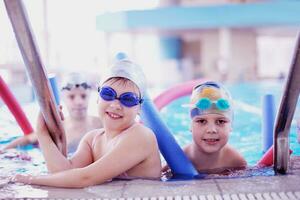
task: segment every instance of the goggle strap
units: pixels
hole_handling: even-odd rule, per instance
[[[71,90],[74,86],[76,88],[83,87],[85,89],[89,89],[92,87],[90,85],[84,82],[85,83],[76,84],[72,84],[68,83],[66,86],[62,87],[61,91],[62,89],[62,91],[65,90]]]

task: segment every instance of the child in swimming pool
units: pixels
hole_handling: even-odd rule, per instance
[[[102,123],[99,117],[88,115],[88,109],[91,91],[91,84],[87,81],[86,77],[78,73],[72,73],[67,76],[63,82],[63,86],[61,90],[62,98],[67,109],[69,115],[63,121],[63,125],[65,130],[68,152],[75,152],[78,146],[80,141],[85,134],[89,131],[94,129],[103,128]]]
[[[191,130],[193,139],[192,143],[185,147],[184,151],[189,159],[191,160],[195,167],[199,172],[214,173],[218,173],[227,168],[242,168],[246,167],[247,163],[240,153],[233,148],[227,143],[229,138],[230,132],[232,131],[233,107],[231,98],[228,92],[219,84],[215,82],[205,82],[205,83],[198,85],[194,88],[191,96],[191,100],[189,105],[190,109],[190,116],[192,120],[191,125]]]
[[[88,105],[91,91],[91,87],[84,75],[77,73],[69,73],[65,78],[62,85],[61,92],[62,98],[69,114],[70,115],[63,120],[63,125],[65,129],[68,152],[72,154],[76,150],[80,140],[84,135],[87,132],[93,129],[100,128],[102,127],[101,120],[97,117],[88,115]],[[4,148],[4,150],[15,147],[19,146],[23,146],[29,144],[33,144],[37,142],[37,135],[34,133],[27,135],[23,136],[13,141]]]
[[[50,174],[41,176],[23,175],[16,175],[11,181],[33,184],[60,187],[79,188],[103,183],[117,177],[128,178],[144,178],[159,179],[161,174],[161,164],[157,141],[153,132],[135,120],[140,110],[143,99],[145,86],[142,73],[138,73],[139,68],[131,62],[126,60],[122,60],[115,63],[111,69],[110,74],[105,77],[99,88],[98,113],[102,121],[104,128],[91,131],[84,136],[79,145],[78,149],[70,159],[65,158],[59,151],[51,139],[45,125],[43,118],[40,115],[38,127],[38,139],[45,158],[48,170]]]

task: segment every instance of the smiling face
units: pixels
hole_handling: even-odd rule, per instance
[[[134,124],[137,115],[140,110],[140,104],[131,107],[127,107],[122,104],[120,100],[116,99],[109,101],[104,100],[103,98],[99,97],[99,115],[102,120],[104,128],[108,130],[116,131],[121,132],[129,127]],[[100,87],[109,87],[113,89],[116,93],[118,98],[119,96],[127,92],[135,93],[139,98],[139,89],[134,83],[127,79],[121,78],[111,78]]]
[[[81,87],[75,87],[69,90],[63,90],[63,92],[62,93],[64,102],[68,110],[70,117],[74,119],[82,119],[86,117],[87,115],[88,103],[90,94],[90,90],[89,89],[85,89]]]
[[[206,154],[210,154],[219,152],[226,144],[228,141],[229,135],[232,129],[231,127],[231,123],[230,119],[222,115],[218,114],[207,114],[205,115],[201,115],[195,116],[192,120],[192,125],[191,129],[194,142],[194,143],[199,151]]]

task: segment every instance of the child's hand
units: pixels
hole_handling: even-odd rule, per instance
[[[33,177],[34,176],[28,175],[24,175],[19,174],[15,175],[15,176],[11,178],[10,182],[16,183],[14,182],[16,182],[28,184],[31,184]]]
[[[44,118],[41,112],[40,112],[38,116],[37,123],[37,131],[38,133],[49,132],[46,125]],[[60,104],[59,109],[59,114],[62,121],[64,120],[64,116],[62,111],[62,107]]]
[[[162,169],[162,177],[167,178],[171,178],[172,176],[172,172],[168,165],[165,165]]]

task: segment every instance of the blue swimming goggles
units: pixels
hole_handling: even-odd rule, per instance
[[[201,98],[195,105],[197,106],[191,110],[190,113],[191,118],[192,118],[196,116],[204,114],[208,110],[212,108],[213,106],[220,111],[222,111],[224,112],[230,109],[230,105],[228,101],[228,100],[221,98],[216,101],[212,101],[208,98]]]
[[[132,107],[142,103],[143,101],[143,99],[139,98],[138,95],[132,92],[126,92],[122,94],[118,97],[116,92],[113,88],[106,86],[104,87],[99,87],[98,90],[100,96],[103,100],[108,101],[112,101],[116,99],[120,101],[121,104],[127,107]]]
[[[230,104],[229,104],[228,100],[221,98],[216,101],[212,101],[208,98],[202,98],[194,105],[197,105],[195,106],[201,110],[206,110],[210,109],[214,104],[215,108],[216,108],[221,111],[225,111],[229,109],[230,108]]]
[[[73,88],[77,88],[82,87],[84,89],[90,89],[91,87],[88,83],[84,82],[83,83],[77,84],[72,84],[68,83],[66,86],[62,87],[61,91],[62,90],[71,90]]]

